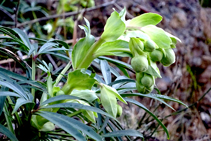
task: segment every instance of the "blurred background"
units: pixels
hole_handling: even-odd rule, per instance
[[[167,128],[170,134],[170,140],[211,140],[211,91],[209,91],[211,87],[211,1],[209,0],[144,0],[54,0],[0,0],[0,25],[6,26],[11,28],[18,27],[28,34],[28,36],[46,39],[54,38],[66,41],[71,47],[76,43],[79,38],[84,37],[84,32],[77,26],[85,24],[83,18],[84,16],[90,21],[92,33],[97,39],[101,34],[104,26],[113,9],[119,12],[124,6],[127,10],[126,19],[130,19],[141,14],[151,12],[159,14],[164,17],[162,21],[158,26],[181,39],[182,43],[177,43],[177,48],[174,49],[176,56],[176,63],[168,67],[164,67],[158,63],[161,72],[162,78],[156,80],[156,84],[161,93],[179,99],[190,107],[187,109],[177,103],[167,102],[178,112],[176,112],[153,100],[145,98],[137,99],[160,118]],[[165,134],[159,126],[143,111],[133,105],[124,106],[124,114],[119,120],[123,123],[125,128],[130,128],[137,129],[144,133],[148,140],[167,140]],[[25,73],[12,60],[8,60],[5,56],[0,54],[0,66],[20,74]],[[62,68],[66,65],[67,60],[56,58],[47,54],[45,59],[53,64],[55,71]],[[116,58],[128,63],[130,63],[130,58]],[[128,72],[133,79],[136,75]]]

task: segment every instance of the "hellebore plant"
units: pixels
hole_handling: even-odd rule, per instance
[[[86,36],[80,39],[71,50],[65,42],[52,39],[48,41],[36,38],[28,38],[26,34],[21,30],[16,28],[12,29],[0,26],[0,30],[5,36],[1,36],[1,45],[0,52],[17,60],[11,53],[5,51],[5,48],[15,50],[19,50],[28,55],[32,61],[18,61],[26,72],[26,76],[22,76],[4,69],[0,67],[0,112],[1,116],[0,131],[12,140],[57,140],[55,139],[84,141],[87,140],[95,140],[100,141],[108,138],[111,140],[122,140],[121,137],[125,135],[128,140],[132,140],[129,136],[145,138],[142,133],[132,129],[124,130],[116,118],[122,115],[123,110],[119,103],[120,102],[125,104],[132,103],[143,109],[153,117],[164,130],[169,138],[168,132],[166,128],[158,118],[143,105],[139,102],[127,97],[136,96],[142,96],[151,98],[159,101],[171,108],[163,99],[173,101],[185,105],[180,101],[164,95],[158,94],[150,94],[154,88],[156,78],[161,77],[156,62],[161,62],[164,66],[168,66],[175,62],[175,55],[172,49],[175,47],[178,38],[155,26],[163,19],[160,15],[152,13],[147,13],[126,21],[125,18],[126,10],[124,9],[119,13],[115,10],[108,19],[104,28],[104,31],[98,41],[95,41],[95,37],[91,34],[90,25],[87,19],[84,18],[86,25],[78,27],[84,30]],[[49,54],[64,58],[69,61],[65,68],[57,75],[53,75],[53,69],[52,65],[40,60],[43,54]],[[47,75],[45,83],[36,81],[36,67],[44,71]],[[117,60],[106,57],[111,56],[132,57],[131,65],[125,63]],[[94,65],[101,69],[102,77],[97,74],[90,71],[90,65]],[[136,73],[136,81],[130,78],[127,73],[126,69]],[[116,65],[126,76],[121,76],[108,62]],[[60,81],[66,83],[61,87],[57,86]],[[62,53],[63,50],[67,55],[71,54],[71,59]],[[112,82],[111,76],[112,74],[117,78]],[[132,93],[136,89],[141,93]],[[67,73],[67,80],[64,79]],[[31,62],[31,67],[27,64]],[[33,45],[31,40],[34,41]]]

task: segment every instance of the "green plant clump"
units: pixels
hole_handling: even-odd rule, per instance
[[[63,41],[51,39],[47,40],[36,38],[30,38],[21,30],[17,28],[12,29],[6,27],[0,26],[0,47],[0,53],[9,58],[12,58],[19,64],[26,75],[21,75],[2,68],[0,68],[0,132],[5,135],[13,141],[24,140],[32,141],[39,140],[76,140],[81,141],[92,140],[101,141],[109,138],[109,140],[122,140],[121,137],[124,136],[129,140],[134,140],[130,136],[141,138],[145,137],[144,132],[130,129],[126,130],[121,126],[116,118],[121,116],[124,111],[120,105],[131,103],[140,107],[154,119],[164,130],[169,138],[168,131],[159,118],[147,109],[144,105],[129,97],[136,96],[140,96],[149,97],[165,104],[169,107],[174,109],[162,99],[173,101],[185,105],[180,101],[167,96],[161,96],[157,94],[143,95],[152,91],[155,86],[155,79],[160,76],[159,69],[154,61],[160,61],[165,66],[171,65],[175,60],[175,56],[171,46],[175,44],[175,40],[179,39],[155,26],[163,19],[159,14],[150,13],[144,14],[127,21],[125,20],[126,10],[124,9],[119,13],[115,10],[108,19],[104,28],[104,32],[97,42],[91,33],[89,21],[84,19],[86,24],[79,27],[84,30],[86,36],[78,41],[72,49]],[[55,71],[51,63],[46,63],[42,58],[46,53],[68,61],[67,65],[61,70]],[[132,57],[131,65],[125,63],[117,60],[106,57],[107,55],[111,56]],[[18,50],[29,57],[25,60],[17,59],[15,54]],[[114,64],[122,71],[125,76],[121,76],[108,62]],[[129,70],[136,73],[136,81],[130,78],[127,72]],[[45,81],[41,81],[40,75],[36,75],[38,69],[42,71],[45,76]],[[101,70],[101,74],[97,74],[90,65],[95,64],[96,70]],[[64,82],[63,86],[58,86],[59,82]],[[137,90],[141,93],[133,93],[132,90]],[[112,75],[115,76],[115,80],[112,79]],[[70,54],[71,58],[66,56]],[[81,120],[76,120],[75,117]]]

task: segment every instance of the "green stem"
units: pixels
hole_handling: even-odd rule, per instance
[[[36,66],[35,61],[32,56],[32,77],[31,75],[33,81],[34,80],[35,82],[35,78],[36,68],[35,70]],[[35,100],[35,89],[32,88],[31,91],[32,95],[34,98]]]
[[[4,109],[3,107],[4,114],[7,124],[9,130],[14,134],[15,134],[14,130],[13,129],[11,118],[10,119],[11,116],[8,110],[7,105],[8,104],[4,103]]]
[[[82,112],[82,109],[81,109],[77,111],[67,115],[68,117],[72,117],[76,115],[77,115]]]
[[[59,75],[56,79],[56,81],[54,85],[54,87],[57,85],[67,71],[71,66],[71,61],[69,61],[69,62]]]
[[[91,46],[87,53],[84,57],[84,58],[76,69],[84,68],[88,68],[88,67],[95,58],[94,59],[94,54],[97,49],[106,41],[101,38]]]

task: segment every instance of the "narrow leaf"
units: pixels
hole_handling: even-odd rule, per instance
[[[130,129],[126,130],[120,130],[111,132],[103,135],[103,137],[115,137],[130,136],[134,136],[143,138],[143,135],[137,131],[135,130]]]
[[[101,136],[96,133],[92,128],[82,123],[77,120],[74,119],[57,113],[47,112],[42,111],[38,113],[41,116],[47,119],[53,123],[57,125],[63,129],[70,134],[71,134],[75,131],[74,137],[78,137],[76,139],[80,141],[86,140],[85,139],[85,138],[80,135],[82,134],[79,134],[79,131],[76,135],[76,131],[79,130],[86,134],[92,138],[98,141],[100,141],[102,140]],[[77,130],[73,130],[74,128],[77,129]]]
[[[53,102],[62,100],[71,99],[79,99],[79,98],[75,96],[65,95],[60,95],[50,98],[47,100],[41,103],[40,102],[40,106],[42,106]]]
[[[162,128],[163,128],[167,135],[168,140],[169,138],[169,134],[167,128],[166,128],[164,124],[163,126],[163,124],[157,117],[157,116],[150,112],[144,105],[133,99],[127,98],[125,98],[126,101],[134,104],[138,106],[144,110],[154,118],[159,124],[159,126],[160,124]]]
[[[65,103],[61,103],[52,105],[45,106],[41,108],[74,108],[87,110],[99,113],[105,115],[114,119],[115,119],[115,118],[105,112],[98,108],[94,107],[81,104],[77,103],[69,102]]]
[[[159,101],[164,104],[170,108],[175,111],[175,109],[171,106],[161,99],[157,97],[155,96],[157,95],[149,94],[144,94],[136,93],[133,93],[129,94],[121,94],[122,97],[131,96],[141,96],[151,98],[156,100]]]
[[[10,132],[7,128],[0,124],[0,132],[2,133],[13,141],[18,141],[18,140],[14,134]]]
[[[103,74],[105,82],[107,83],[105,84],[111,83],[111,74],[109,65],[107,61],[103,60],[100,61],[100,62],[102,74]]]
[[[20,106],[21,106],[28,103],[34,103],[31,101],[27,100],[23,98],[18,98],[16,102],[15,106],[12,112],[12,114],[16,112]]]
[[[21,30],[17,28],[16,28],[14,29],[13,29],[19,36],[24,43],[28,48],[29,49],[33,48],[32,47],[27,35]]]

